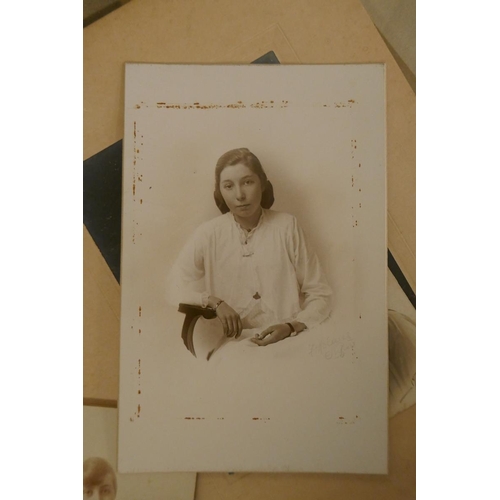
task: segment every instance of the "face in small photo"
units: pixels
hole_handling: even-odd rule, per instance
[[[115,500],[117,489],[116,475],[112,467],[105,459],[97,457],[92,457],[84,461],[83,466],[83,500],[91,499],[94,500]]]

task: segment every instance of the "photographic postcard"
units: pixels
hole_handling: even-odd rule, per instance
[[[116,409],[90,406],[83,406],[83,498],[114,500],[192,500],[195,494],[196,474],[191,473],[118,474],[116,470],[118,435],[118,417]]]
[[[386,288],[387,251],[386,234],[386,178],[385,69],[383,64],[351,65],[259,65],[225,66],[126,64],[121,283],[122,288],[118,465],[120,472],[219,471],[387,473],[388,350]]]

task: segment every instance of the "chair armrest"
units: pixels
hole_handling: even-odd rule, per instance
[[[212,319],[217,318],[216,311],[210,308],[204,308],[200,306],[182,303],[180,303],[179,306],[178,311],[186,315],[184,321],[182,329],[182,338],[187,349],[196,357],[194,346],[193,337],[194,328],[197,321],[201,316],[207,319]]]

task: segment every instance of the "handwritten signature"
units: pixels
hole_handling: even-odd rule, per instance
[[[345,358],[346,353],[354,351],[355,343],[348,334],[338,338],[323,338],[319,341],[308,345],[310,356],[319,356],[325,359]]]

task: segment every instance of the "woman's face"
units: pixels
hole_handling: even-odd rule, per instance
[[[116,492],[114,486],[113,477],[113,473],[107,473],[101,481],[94,485],[88,485],[86,486],[84,481],[83,496],[83,500],[91,499],[92,500],[114,500],[116,497]]]
[[[262,187],[259,176],[246,166],[242,164],[225,167],[220,176],[220,190],[224,200],[230,210],[238,221],[243,220],[249,221],[259,217],[261,209]]]

